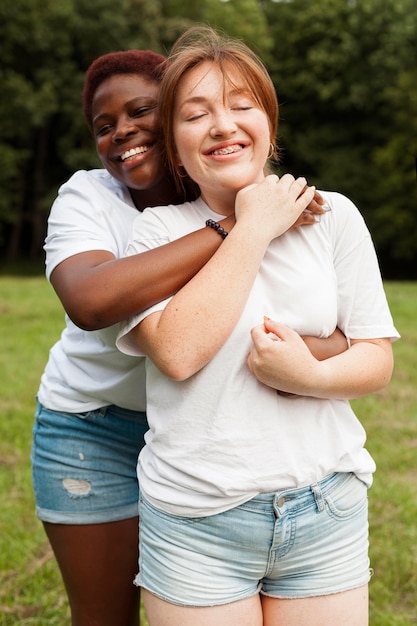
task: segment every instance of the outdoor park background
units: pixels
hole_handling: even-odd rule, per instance
[[[368,432],[368,446],[379,466],[370,495],[371,555],[375,573],[371,586],[371,626],[405,626],[417,623],[417,375],[416,371],[417,251],[417,0],[201,0],[195,4],[185,0],[21,0],[0,0],[0,340],[0,625],[62,626],[68,622],[68,611],[60,577],[40,525],[33,513],[29,458],[35,392],[50,348],[64,326],[62,308],[43,276],[43,241],[49,209],[59,186],[76,170],[100,166],[81,114],[80,97],[85,70],[95,57],[105,52],[136,47],[167,53],[177,35],[194,22],[211,23],[242,39],[262,56],[276,85],[280,106],[279,142],[283,153],[279,171],[303,175],[319,188],[344,192],[358,205],[372,233],[379,257],[391,308],[402,339],[394,345],[397,366],[389,389],[353,403]]]
[[[274,81],[280,103],[280,123],[278,139],[282,149],[282,163],[278,172],[306,176],[310,185],[347,194],[359,207],[372,233],[386,278],[417,278],[417,189],[416,176],[417,136],[417,0],[201,0],[197,3],[182,0],[59,0],[0,0],[0,258],[10,262],[20,258],[40,259],[47,215],[59,185],[75,171],[100,165],[82,117],[80,99],[85,71],[94,58],[105,52],[135,47],[150,48],[166,55],[178,34],[194,22],[207,22],[243,39],[262,56]]]

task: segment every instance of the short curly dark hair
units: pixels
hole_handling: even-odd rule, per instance
[[[92,122],[92,102],[96,91],[102,82],[114,75],[121,74],[136,74],[155,82],[160,82],[164,72],[166,60],[164,56],[149,50],[135,50],[120,51],[104,54],[93,61],[86,72],[84,87],[82,93],[82,106],[85,120],[91,132],[93,131]]]

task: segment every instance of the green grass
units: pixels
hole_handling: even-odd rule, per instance
[[[377,463],[377,470],[372,488],[369,493],[370,505],[370,545],[371,563],[375,571],[371,585],[371,626],[408,626],[417,623],[417,408],[417,329],[416,322],[417,300],[417,283],[387,283],[386,290],[395,322],[402,339],[394,344],[395,366],[393,378],[388,388],[380,393],[352,402],[367,431],[368,437],[367,446]]]
[[[42,371],[52,344],[59,337],[63,324],[63,311],[52,290],[44,278],[33,276],[19,277],[2,275],[0,279],[0,331],[1,341],[0,364],[0,494],[0,626],[63,626],[69,623],[69,614],[65,594],[58,570],[40,524],[35,515],[30,473],[30,448],[35,396]],[[385,391],[352,403],[368,433],[368,447],[376,460],[378,468],[370,494],[371,560],[375,571],[371,585],[371,626],[409,626],[417,623],[417,377],[416,369],[417,339],[417,283],[389,283],[385,287],[397,327],[403,338],[394,345],[396,366],[392,382]]]

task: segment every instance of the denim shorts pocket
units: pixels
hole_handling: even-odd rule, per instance
[[[145,515],[151,520],[152,516],[159,518],[162,522],[166,523],[167,527],[171,524],[181,526],[193,525],[200,522],[206,518],[204,517],[189,517],[177,516],[157,508],[147,500],[141,496],[139,499],[139,514],[142,520]],[[147,508],[147,512],[143,510]]]
[[[348,519],[353,517],[367,508],[368,504],[367,492],[368,490],[367,486],[353,474],[347,474],[345,480],[340,484],[336,484],[325,496],[328,514],[336,519]]]

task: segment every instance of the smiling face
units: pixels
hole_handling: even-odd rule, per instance
[[[103,166],[120,182],[132,190],[147,191],[159,184],[166,174],[166,169],[161,158],[160,131],[156,110],[159,87],[158,83],[144,79],[141,75],[129,74],[116,74],[102,82],[96,90],[92,103],[92,112],[93,128],[97,151]]]
[[[270,127],[266,113],[258,105],[236,69],[230,68],[226,79],[218,65],[205,61],[187,72],[179,82],[175,101],[173,131],[178,160],[190,176],[200,186],[202,198],[213,210],[224,215],[233,213],[236,193],[243,187],[262,180],[270,143]]]

